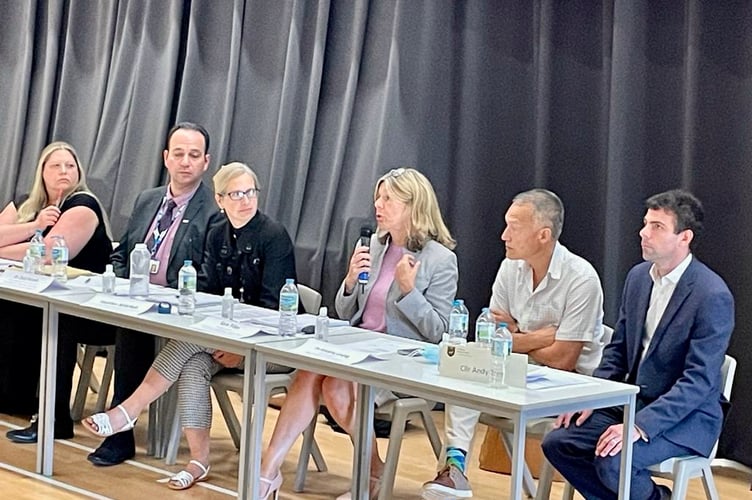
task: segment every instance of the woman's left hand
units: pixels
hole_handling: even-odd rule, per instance
[[[403,296],[411,292],[415,287],[416,276],[420,265],[420,261],[416,260],[414,256],[409,254],[404,254],[396,265],[394,279],[397,283]]]
[[[218,350],[212,354],[213,359],[222,365],[227,368],[235,368],[239,366],[244,360],[244,356],[236,354]]]

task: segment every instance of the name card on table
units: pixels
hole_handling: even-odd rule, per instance
[[[55,283],[54,277],[11,270],[7,270],[0,274],[0,285],[16,290],[39,293],[50,287]]]
[[[113,312],[135,315],[139,315],[154,307],[154,303],[106,294],[98,294],[81,305],[101,309]]]
[[[446,343],[441,346],[439,368],[440,375],[461,379],[486,383],[490,380],[491,360],[491,349],[484,348],[476,343],[470,343],[459,345],[451,345]],[[505,381],[510,387],[526,388],[527,355],[513,353],[507,359]]]
[[[345,346],[325,342],[314,339],[309,339],[306,342],[290,351],[305,355],[311,356],[330,361],[351,365],[361,362],[369,358],[378,359],[365,352],[349,349]]]
[[[235,321],[217,317],[207,316],[206,318],[192,325],[193,328],[206,332],[232,338],[239,338],[250,337],[262,333],[262,329],[242,324]]]

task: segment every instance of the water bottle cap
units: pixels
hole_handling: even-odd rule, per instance
[[[106,264],[106,267],[105,272],[113,272],[113,265],[111,264]]]
[[[483,307],[482,309],[482,313],[488,313],[490,309],[488,308],[490,307]]]
[[[498,322],[498,327],[501,327],[506,328],[508,326],[506,322],[500,322],[499,324]]]
[[[137,243],[134,248],[137,249],[147,249],[146,243]]]
[[[321,306],[319,312],[319,316],[327,316],[328,314],[328,308],[325,306]]]
[[[187,267],[192,266],[192,260],[188,259],[187,259],[185,260],[184,261],[184,267]]]
[[[292,278],[286,278],[285,283],[288,284],[294,284],[295,280]]]
[[[460,304],[462,302],[458,299],[454,299],[456,300],[453,300],[453,306],[456,306]]]
[[[226,287],[224,290],[224,295],[232,295],[232,288],[230,287]]]

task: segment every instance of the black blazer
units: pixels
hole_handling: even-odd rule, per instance
[[[182,220],[174,238],[166,274],[167,282],[170,287],[177,288],[177,276],[184,260],[191,259],[195,268],[200,269],[203,259],[205,243],[210,226],[222,220],[211,189],[203,181],[189,202],[182,216]],[[129,257],[136,244],[144,242],[148,231],[157,214],[164,196],[166,187],[162,186],[144,191],[137,197],[125,234],[120,238],[118,248],[113,251],[111,258],[115,274],[120,277],[127,278],[129,274]]]

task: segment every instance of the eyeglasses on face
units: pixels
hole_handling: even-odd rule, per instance
[[[224,193],[223,192],[222,196],[228,196],[231,200],[235,201],[239,201],[245,198],[252,199],[257,197],[260,189],[255,188],[251,188],[243,192],[241,190]]]

